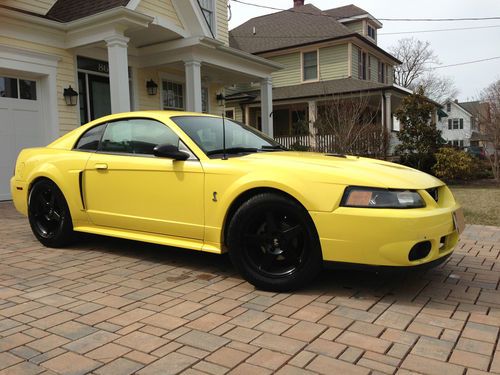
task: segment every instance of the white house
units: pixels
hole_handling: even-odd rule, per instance
[[[470,147],[470,141],[474,127],[473,124],[473,115],[468,111],[456,100],[454,101],[450,100],[444,104],[443,110],[446,115],[447,116],[441,115],[437,124],[438,129],[441,130],[443,139],[446,140],[449,145],[461,148],[466,148]]]

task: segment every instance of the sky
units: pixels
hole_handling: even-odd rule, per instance
[[[399,39],[411,37],[430,42],[442,65],[447,65],[500,56],[500,19],[495,20],[440,22],[381,21],[384,27],[379,30],[378,45],[385,49],[396,43]],[[500,17],[500,0],[327,0],[306,0],[305,2],[324,10],[346,5],[353,4],[365,10],[377,18],[453,18],[476,17]],[[500,59],[466,65],[436,69],[437,73],[452,78],[459,91],[457,98],[461,101],[477,100],[484,88],[500,78]],[[254,17],[274,12],[275,11],[246,5],[230,0],[232,16],[229,23],[231,29]],[[293,0],[243,0],[245,2],[285,9],[293,7]],[[490,28],[391,35],[381,35],[386,33],[457,28],[484,27],[487,26],[499,26]]]

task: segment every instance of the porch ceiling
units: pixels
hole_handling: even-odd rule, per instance
[[[152,45],[164,42],[167,42],[182,38],[182,36],[176,32],[154,24],[150,24],[147,29],[137,29],[125,32],[125,35],[130,38],[129,45],[138,48]]]

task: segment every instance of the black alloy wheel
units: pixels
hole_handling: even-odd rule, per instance
[[[41,243],[48,247],[61,247],[66,245],[72,240],[73,234],[73,229],[71,217],[66,201],[62,193],[55,183],[47,179],[43,179],[36,182],[30,190],[28,204],[28,214],[30,225],[34,234]]]
[[[314,226],[306,210],[300,205],[288,198],[277,194],[266,193],[255,196],[241,206],[235,214],[229,226],[228,238],[229,252],[234,265],[250,283],[263,289],[279,291],[285,291],[299,288],[316,276],[321,268],[322,260],[319,242]]]

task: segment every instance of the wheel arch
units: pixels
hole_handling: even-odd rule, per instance
[[[293,201],[297,204],[303,208],[312,225],[315,232],[319,240],[319,235],[313,220],[307,209],[302,202],[292,195],[280,189],[274,187],[264,186],[261,187],[254,187],[244,191],[237,196],[231,203],[225,215],[222,227],[221,236],[221,243],[223,248],[227,247],[226,246],[227,240],[227,230],[232,219],[239,208],[246,202],[253,197],[260,194],[265,193],[272,193],[284,197]]]

